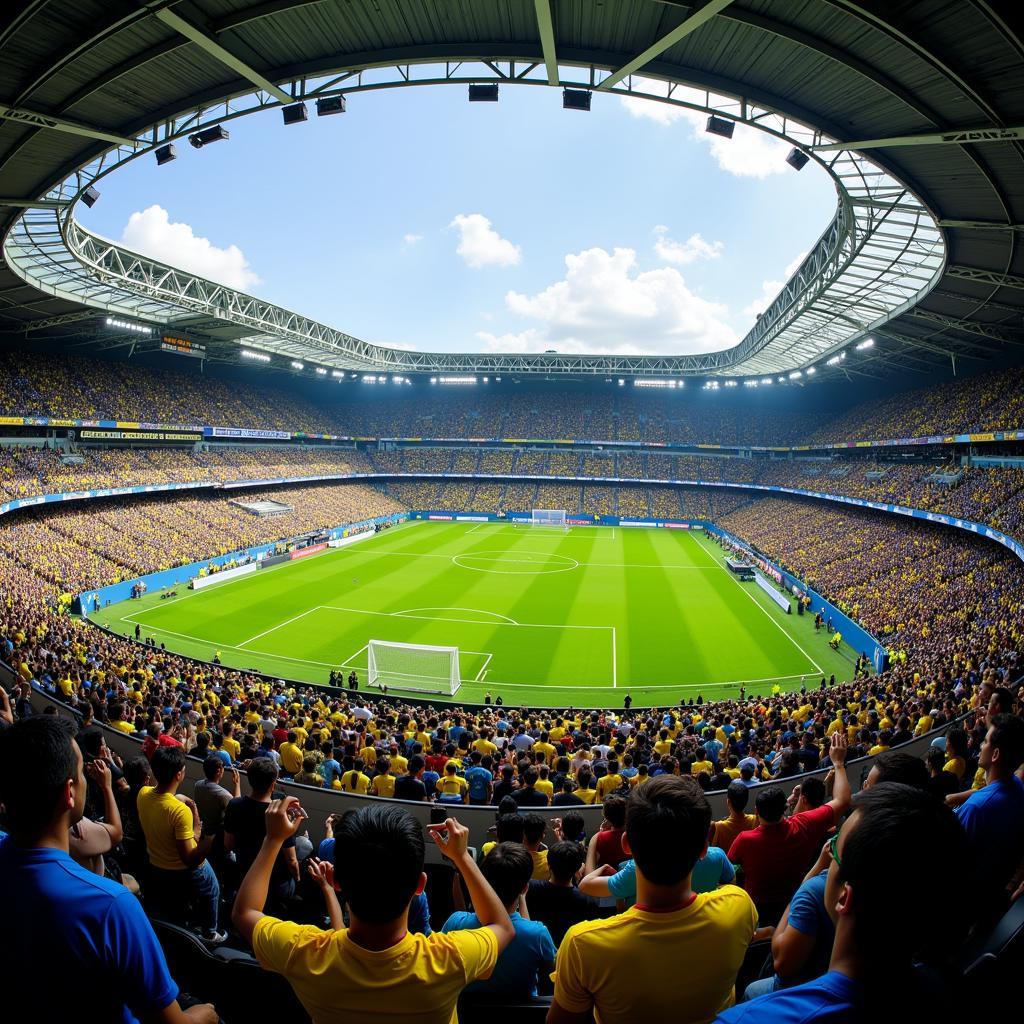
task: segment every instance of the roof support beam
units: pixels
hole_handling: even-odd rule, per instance
[[[141,144],[138,140],[111,133],[84,123],[51,116],[22,108],[10,107],[0,107],[0,119],[14,121],[38,128],[45,128],[86,137],[125,146],[137,147]]]
[[[1007,231],[1024,231],[1024,223],[1013,223],[993,221],[959,220],[953,219],[942,219],[937,222],[940,227],[980,230]]]
[[[62,200],[32,200],[16,198],[0,198],[0,207],[11,207],[27,209],[52,209],[57,210],[65,208],[69,202]]]
[[[662,37],[635,58],[620,68],[596,87],[599,90],[608,90],[628,76],[646,65],[652,60],[700,27],[731,4],[733,0],[708,0],[703,6],[696,10],[673,30]]]
[[[1017,331],[1007,331],[995,326],[964,320],[959,320],[941,315],[932,311],[916,308],[908,312],[908,316],[940,325],[945,328],[961,331],[1008,344],[1024,344],[1024,333]]]
[[[259,89],[273,96],[282,104],[291,104],[294,98],[219,44],[213,37],[169,9],[157,11],[156,17],[170,27],[193,42],[208,54],[255,85]]]
[[[850,150],[861,150],[891,146],[909,146],[947,144],[961,145],[994,142],[1010,142],[1024,139],[1024,127],[1003,127],[991,126],[973,129],[958,129],[941,132],[822,144],[810,147],[815,152]]]
[[[535,0],[535,8],[549,86],[558,86],[559,79],[553,23],[551,11],[551,0]]]
[[[944,276],[1000,287],[1011,288],[1024,291],[1024,276],[1020,276],[972,267],[955,265],[947,267]]]

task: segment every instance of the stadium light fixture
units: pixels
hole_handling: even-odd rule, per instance
[[[331,373],[331,377],[339,380],[343,379],[345,375],[343,371],[333,370]]]
[[[291,363],[291,367],[296,370],[303,370],[305,365],[301,362],[293,360]]]
[[[430,382],[433,386],[437,384],[437,377],[436,376],[430,378]]]
[[[267,354],[248,349],[242,349],[240,354],[244,358],[265,363],[271,363],[271,356]]]
[[[489,384],[489,377],[485,376],[482,379],[484,384]]]
[[[478,380],[476,376],[457,375],[459,376],[441,376],[437,379],[441,385],[473,385],[477,384]]]
[[[707,120],[705,129],[707,133],[718,136],[731,139],[734,133],[735,123],[731,120],[711,115]]]
[[[470,84],[468,88],[469,89],[468,96],[470,102],[497,102],[499,98],[499,87],[497,83],[490,83],[486,84]]]
[[[806,375],[810,376],[816,373],[816,367],[810,367],[805,370]]]
[[[121,330],[137,333],[148,336],[152,334],[152,329],[142,324],[113,317],[106,317],[105,322],[106,326]]]
[[[776,379],[778,383],[786,383],[786,379],[784,376],[780,376]]]
[[[800,379],[803,375],[800,370],[796,370],[789,373],[789,379],[793,380]]]
[[[224,141],[230,139],[230,133],[221,125],[217,125],[208,129],[189,135],[188,138],[189,143],[196,149],[200,149],[209,144],[219,141]]]
[[[100,197],[100,192],[90,185],[83,192],[81,198],[83,203],[89,208],[93,207]]]
[[[845,360],[846,351],[844,351],[829,358],[826,362],[826,366],[834,366]]]
[[[723,385],[728,388],[734,388],[738,386],[738,382],[734,380],[726,380]]]
[[[759,386],[759,382],[756,380],[747,380],[743,382],[745,387],[751,388],[755,388]]]
[[[799,149],[794,147],[786,158],[786,162],[797,171],[801,171],[805,165],[809,162],[810,158],[808,155]]]
[[[618,378],[618,387],[619,385],[621,387],[625,385],[625,380],[622,378]]]
[[[766,377],[761,379],[760,383],[763,385],[771,385],[773,382],[772,378]]]
[[[590,111],[591,107],[591,94],[590,90],[572,89],[563,89],[563,108],[573,110]]]
[[[874,338],[868,338],[856,344],[855,349],[857,351],[862,351],[870,348],[874,346]]]
[[[285,126],[305,122],[308,120],[308,108],[304,102],[301,102],[281,107],[282,112],[283,122]]]
[[[161,166],[174,160],[177,158],[176,148],[173,143],[169,143],[155,150],[155,157],[157,165]]]
[[[346,109],[346,101],[344,95],[338,95],[318,98],[316,102],[316,108],[317,116],[327,116],[344,113]]]
[[[326,376],[328,372],[326,368],[317,366],[315,369],[316,374],[323,376]]]

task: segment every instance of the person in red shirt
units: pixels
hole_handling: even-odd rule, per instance
[[[622,839],[625,832],[626,800],[617,794],[605,798],[603,805],[604,817],[599,831],[592,837],[588,847],[586,862],[587,874],[604,865],[616,868],[629,857],[622,845]]]
[[[274,741],[275,749],[279,748],[283,743],[287,742],[288,736],[287,719],[279,719],[277,726],[272,732],[272,736]]]
[[[742,869],[742,885],[756,904],[761,922],[770,923],[776,921],[820,851],[825,837],[839,822],[850,806],[852,793],[846,771],[847,738],[844,730],[838,730],[832,735],[829,756],[834,768],[833,799],[826,804],[785,817],[787,799],[784,790],[777,786],[766,787],[757,794],[756,805],[760,823],[756,828],[739,834],[732,843],[728,852],[729,860]]]
[[[147,729],[147,736],[142,745],[142,753],[150,762],[157,748],[169,746],[178,747],[182,745],[178,740],[163,731],[163,723],[159,721],[152,721]]]

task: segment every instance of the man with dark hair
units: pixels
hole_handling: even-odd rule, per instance
[[[951,810],[925,791],[899,783],[883,782],[853,798],[853,812],[828,848],[829,862],[824,903],[836,929],[828,971],[817,979],[754,999],[718,1016],[720,1024],[790,1024],[801,1021],[868,1021],[877,1019],[882,1006],[886,1020],[925,1020],[942,1015],[943,1009],[934,1005],[940,993],[933,985],[916,984],[911,968],[913,958],[938,941],[955,944],[955,908],[948,901],[935,898],[955,878],[966,853],[966,840]],[[893,878],[914,877],[916,896],[909,903],[904,899],[899,913],[892,913]]]
[[[879,755],[864,781],[862,789],[869,789],[880,782],[896,782],[924,790],[929,788],[929,773],[924,761],[905,752],[889,750]]]
[[[235,853],[239,874],[246,873],[260,851],[265,835],[265,817],[267,808],[273,799],[282,797],[283,793],[274,789],[279,775],[277,765],[268,758],[257,758],[250,762],[247,773],[251,791],[251,796],[238,796],[231,800],[224,813],[224,846],[226,851]],[[285,903],[294,896],[300,873],[294,838],[290,837],[283,842],[280,856],[271,873],[268,907],[281,914]]]
[[[266,814],[266,838],[239,891],[231,918],[238,932],[249,943],[263,968],[284,974],[312,1019],[407,1020],[413,1006],[418,1021],[447,1023],[454,1018],[457,997],[468,983],[490,976],[499,956],[516,934],[506,911],[468,852],[468,830],[452,818],[427,828],[430,836],[463,878],[482,927],[445,935],[412,933],[408,929],[410,903],[425,887],[423,826],[405,810],[382,801],[348,814],[336,825],[335,867],[331,871],[318,862],[310,869],[324,896],[332,927],[330,931],[280,920],[262,914],[272,871],[283,843],[303,827],[304,813],[295,797],[272,802]],[[346,929],[333,883],[337,882],[349,906],[349,925]]]
[[[929,774],[928,783],[928,790],[939,799],[944,799],[949,795],[955,793],[959,787],[957,777],[944,769],[946,758],[944,749],[931,745],[923,757]]]
[[[712,814],[703,792],[693,779],[664,774],[633,790],[628,801],[624,845],[636,864],[637,903],[623,914],[601,921],[590,921],[575,925],[566,933],[557,958],[554,999],[547,1024],[581,1024],[593,1015],[604,1024],[625,1024],[640,1021],[704,1022],[733,1002],[735,978],[757,926],[756,912],[750,898],[739,888],[728,884],[710,893],[694,894],[690,884],[693,868],[707,850]],[[701,963],[701,970],[688,974],[684,988],[669,983],[685,963]]]
[[[73,861],[68,852],[69,832],[82,817],[86,788],[83,760],[68,721],[42,714],[0,730],[0,794],[10,835],[0,839],[0,876],[3,880],[3,926],[0,930],[0,960],[16,988],[13,996],[45,1002],[41,1015],[54,1020],[88,1019],[132,1023],[140,1019],[175,1024],[215,1024],[219,1016],[208,1003],[182,1011],[177,1001],[178,990],[167,969],[163,951],[137,899],[124,886],[90,872]],[[53,971],[59,963],[59,984]]]
[[[583,894],[575,885],[574,880],[584,861],[583,849],[578,842],[563,840],[552,845],[548,851],[547,862],[549,880],[531,881],[528,896],[529,911],[533,919],[545,923],[557,948],[560,944],[565,934],[572,925],[601,916],[601,908],[596,900]]]
[[[222,831],[225,810],[232,799],[240,796],[240,776],[235,768],[226,768],[222,759],[210,753],[204,760],[203,765],[204,778],[197,781],[194,787],[194,798],[200,817],[204,824],[204,831],[210,834],[216,834]],[[221,783],[226,774],[231,790],[225,788]]]
[[[743,870],[743,886],[754,901],[763,920],[771,922],[777,920],[820,850],[824,837],[842,818],[850,804],[851,790],[846,771],[847,735],[842,729],[832,734],[829,754],[834,770],[833,798],[826,804],[785,817],[786,799],[784,791],[779,786],[770,786],[758,791],[756,806],[760,822],[758,827],[737,836],[728,852],[729,860]]]
[[[980,911],[989,909],[1005,896],[1005,889],[1024,856],[1024,784],[1016,773],[1024,760],[1024,719],[1008,714],[999,714],[993,718],[980,749],[979,764],[986,774],[986,785],[971,795],[955,812],[969,839],[971,864],[966,885]]]
[[[507,910],[516,935],[501,954],[489,979],[471,984],[466,993],[510,1001],[531,999],[537,995],[538,974],[549,975],[554,964],[556,948],[545,924],[522,916],[533,866],[529,851],[519,844],[502,842],[495,846],[484,859],[480,871]],[[448,919],[441,930],[445,933],[480,928],[477,914],[457,909]]]
[[[522,775],[523,786],[511,794],[518,807],[547,807],[549,797],[535,789],[539,776],[537,769],[531,765]]]
[[[166,746],[155,749],[151,760],[151,770],[157,785],[143,787],[137,798],[138,817],[145,837],[150,867],[147,897],[158,910],[172,918],[180,918],[189,901],[197,902],[205,938],[212,943],[222,943],[228,937],[217,929],[220,891],[218,879],[206,858],[213,841],[212,834],[202,835],[202,824],[195,802],[177,792],[185,776],[186,756],[181,746]]]
[[[546,847],[542,849],[547,827],[545,820],[539,815],[531,813],[526,815],[523,820],[523,844],[531,856],[533,863],[533,869],[531,875],[531,880],[546,880],[548,876],[547,856],[548,852]]]
[[[749,788],[740,781],[732,781],[726,791],[726,799],[729,810],[728,818],[713,822],[712,845],[728,851],[737,835],[756,827],[757,820],[755,815],[746,814],[745,810],[749,801]]]
[[[420,754],[415,754],[408,760],[408,773],[395,780],[394,799],[422,802],[427,801],[427,791],[422,779],[425,768],[425,758]]]

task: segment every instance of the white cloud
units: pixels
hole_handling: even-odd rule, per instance
[[[732,139],[708,134],[705,129],[708,115],[691,109],[633,96],[622,96],[621,103],[632,116],[653,121],[664,126],[670,126],[680,121],[689,123],[693,138],[708,145],[715,160],[722,169],[735,176],[761,178],[790,171],[785,158],[792,146],[763,131],[736,123]],[[648,81],[645,86],[657,92],[659,83]],[[683,91],[677,91],[676,96],[683,99]]]
[[[521,256],[520,247],[507,239],[503,238],[492,228],[490,220],[481,214],[457,214],[448,226],[458,228],[461,237],[456,251],[468,266],[478,269],[487,266],[506,266],[519,264]]]
[[[617,248],[611,253],[599,247],[566,256],[566,277],[531,296],[512,291],[506,294],[506,308],[512,313],[541,324],[518,333],[499,334],[481,332],[476,336],[494,351],[542,351],[550,347],[562,352],[617,353],[622,354],[706,352],[730,347],[738,341],[728,322],[728,309],[692,293],[677,269],[668,266],[640,273],[634,249]]]
[[[410,247],[415,245],[423,239],[422,234],[410,233],[406,233],[403,237],[403,246]]]
[[[721,254],[725,245],[720,241],[708,242],[697,232],[683,242],[676,241],[668,236],[668,228],[664,225],[658,225],[653,229],[656,236],[654,248],[657,255],[666,262],[677,264],[689,264],[701,259],[717,259]]]
[[[239,290],[248,290],[260,282],[260,278],[252,270],[242,251],[235,244],[224,248],[217,247],[206,238],[196,235],[189,224],[170,221],[168,212],[162,206],[154,204],[142,211],[132,213],[122,233],[121,242],[129,248],[159,261]]]
[[[801,252],[785,268],[783,274],[783,280],[763,280],[760,295],[741,310],[744,315],[754,317],[765,311],[807,256],[807,252]]]

